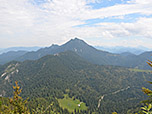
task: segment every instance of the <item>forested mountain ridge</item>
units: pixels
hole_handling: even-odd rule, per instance
[[[30,52],[25,54],[17,59],[16,60],[24,61],[25,60],[35,60],[40,58],[46,55],[52,54],[56,54],[62,52],[69,51],[67,50],[73,51],[86,60],[94,64],[105,65],[112,65],[128,67],[135,68],[146,69],[150,69],[150,67],[146,65],[146,60],[150,59],[151,54],[152,52],[146,52],[139,55],[130,54],[126,56],[125,56],[121,54],[115,54],[104,51],[98,50],[95,48],[89,45],[85,42],[84,41],[77,38],[73,39],[72,39],[66,43],[60,46],[56,45],[53,45],[49,47],[45,48],[43,48],[35,52]]]
[[[0,94],[7,96],[12,96],[11,90],[12,90],[11,86],[14,84],[15,80],[18,80],[23,90],[22,96],[27,98],[28,96],[32,100],[38,98],[42,98],[42,97],[46,99],[51,96],[56,102],[59,106],[57,99],[62,99],[64,95],[68,93],[69,97],[74,97],[87,104],[88,110],[86,111],[95,112],[109,114],[115,111],[121,114],[125,114],[129,110],[133,108],[143,99],[144,99],[144,95],[141,90],[142,87],[149,87],[145,80],[152,80],[152,76],[150,72],[146,70],[142,71],[134,69],[129,69],[121,67],[111,66],[104,66],[94,65],[89,63],[79,56],[71,51],[67,51],[69,52],[65,52],[52,55],[48,55],[39,59],[34,61],[29,60],[22,62],[13,62],[0,66]],[[100,103],[99,109],[98,107],[99,99],[104,96]]]
[[[45,48],[43,48],[35,52],[36,53],[31,52],[27,53],[24,55],[18,58],[18,60],[22,61],[27,60],[35,60],[40,58],[46,55],[51,54],[56,54],[62,52],[69,51],[67,50],[73,51],[79,55],[80,56],[92,62],[97,63],[106,64],[106,60],[105,62],[104,59],[106,56],[107,54],[107,57],[112,56],[114,55],[107,52],[101,51],[100,51],[89,45],[82,40],[81,40],[77,38],[73,39],[72,39],[66,43],[60,46],[56,45],[53,45],[49,47]],[[99,58],[100,55],[101,62],[96,62],[95,59]]]
[[[60,46],[58,45],[53,45],[49,47],[39,49],[38,51],[26,52],[28,53],[23,54],[11,59],[12,60],[22,61],[27,60],[36,60],[42,57],[47,55],[51,55],[56,54],[62,52],[69,51],[69,50],[74,52],[76,53],[83,58],[88,61],[94,64],[105,65],[111,65],[127,67],[143,69],[150,69],[149,65],[148,67],[146,63],[146,61],[151,58],[150,57],[152,53],[151,51],[142,53],[143,54],[137,55],[136,55],[129,53],[116,54],[107,52],[106,51],[98,50],[95,48],[89,45],[85,42],[84,41],[77,38],[73,39],[72,39],[66,43]],[[5,63],[9,61],[5,61],[1,60],[0,63]]]

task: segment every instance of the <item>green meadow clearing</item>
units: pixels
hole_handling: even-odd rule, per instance
[[[138,72],[142,72],[151,73],[152,71],[150,70],[137,69],[130,68],[129,70],[131,71]]]
[[[87,107],[85,103],[84,102],[80,102],[80,100],[76,99],[74,101],[74,98],[70,98],[67,94],[65,94],[63,99],[58,99],[58,100],[60,107],[62,107],[64,110],[65,108],[70,112],[74,112],[75,108],[77,110],[87,110]]]

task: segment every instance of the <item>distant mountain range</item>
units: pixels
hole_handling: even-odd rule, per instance
[[[25,54],[26,53],[28,52],[26,51],[9,51],[9,52],[1,54],[0,57],[0,64],[4,64],[13,60],[14,60],[19,57]]]
[[[111,53],[115,53],[119,54],[128,52],[133,54],[138,55],[146,51],[151,51],[152,49],[140,46],[138,47],[130,47],[116,46],[112,47],[100,46],[93,46],[97,49],[107,51]]]
[[[38,47],[34,46],[36,47],[16,47],[4,48],[0,48],[0,54],[6,53],[10,51],[36,51],[42,47]]]
[[[95,48],[99,50],[106,51],[112,53],[119,54],[128,52],[133,54],[138,55],[142,53],[147,51],[151,51],[152,49],[141,46],[134,48],[136,47],[130,47],[116,46],[112,47],[104,46],[92,46]],[[36,51],[42,48],[43,47],[39,47],[35,46],[36,47],[16,47],[4,48],[0,48],[0,54],[6,53],[10,51],[29,51],[27,52],[32,51]]]
[[[89,45],[85,42],[84,41],[77,38],[73,39],[72,39],[66,43],[60,46],[58,45],[53,45],[49,47],[38,49],[40,50],[24,53],[26,54],[22,54],[17,57],[16,55],[15,58],[9,60],[8,58],[8,62],[12,60],[20,61],[31,60],[36,60],[44,56],[48,55],[52,55],[57,54],[61,52],[69,51],[69,50],[74,52],[87,61],[88,61],[94,64],[105,65],[112,65],[128,67],[135,68],[145,69],[149,69],[149,67],[146,63],[147,60],[152,58],[151,57],[152,52],[151,51],[142,53],[143,54],[137,55],[133,54],[128,52],[120,54],[108,53],[110,52],[99,50],[97,49],[92,46]],[[0,62],[2,64],[4,63],[2,59]],[[7,57],[9,55],[8,53]],[[16,53],[18,52],[13,52]],[[1,54],[0,56],[1,58]]]

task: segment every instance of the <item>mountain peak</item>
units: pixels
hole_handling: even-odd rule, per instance
[[[82,41],[82,40],[76,37],[73,39],[72,40],[78,41]]]
[[[84,42],[84,41],[76,37],[76,38],[69,40],[72,42]]]
[[[82,44],[80,45],[84,44],[88,44],[82,40],[78,38],[73,38],[75,39],[72,39],[65,44],[71,44],[73,45],[78,44]]]

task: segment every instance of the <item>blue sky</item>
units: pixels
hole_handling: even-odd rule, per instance
[[[14,47],[19,46],[27,46],[25,47],[34,46],[49,46],[53,44],[62,44],[73,38],[77,37],[84,40],[91,45],[102,46],[118,46],[135,47],[142,46],[152,48],[151,41],[152,43],[152,0],[4,0],[6,1],[1,1],[0,8],[0,48]]]
[[[99,9],[105,7],[113,6],[119,4],[127,4],[128,1],[131,1],[129,0],[98,0],[98,1],[90,3],[87,5],[91,5],[93,9]]]

